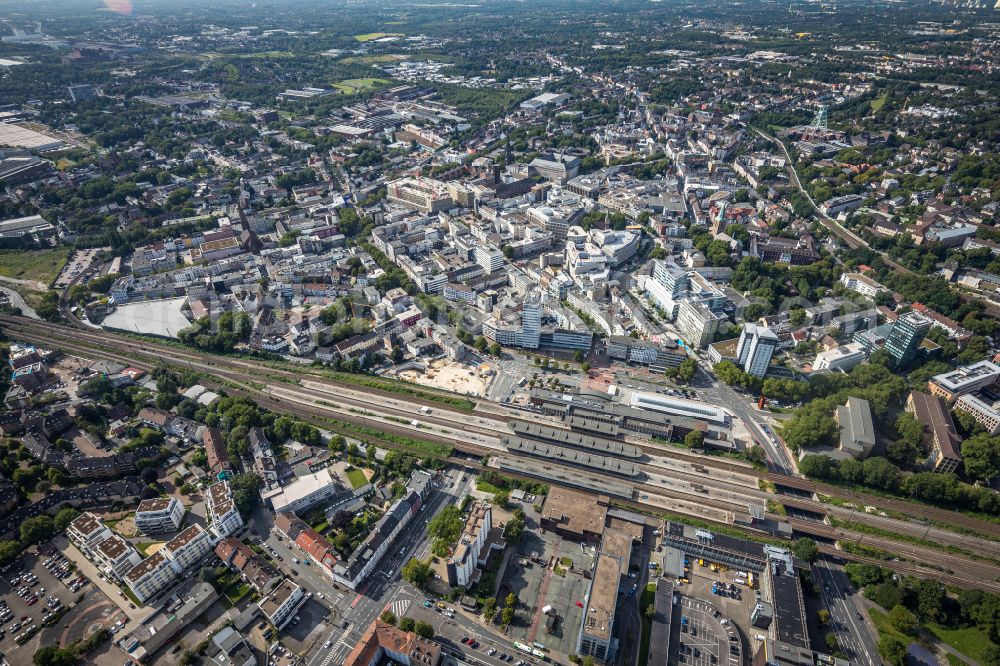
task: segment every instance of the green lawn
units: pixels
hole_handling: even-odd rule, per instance
[[[945,627],[935,623],[927,623],[924,627],[942,642],[968,657],[981,663],[985,663],[985,657],[984,652],[991,642],[984,632],[975,627],[969,627],[957,629]]]
[[[375,32],[355,36],[356,40],[363,43],[391,36],[403,36],[403,33],[395,33]]]
[[[991,644],[988,638],[982,631],[975,627],[956,629],[945,627],[935,623],[929,623],[922,626],[941,642],[948,645],[957,651],[978,662],[983,662],[985,649]],[[887,613],[879,609],[868,609],[869,615],[881,634],[891,635],[907,644],[913,641],[914,637],[908,637],[894,629],[887,621]]]
[[[378,86],[388,84],[387,80],[375,78],[361,78],[359,79],[350,79],[331,84],[333,87],[345,94],[352,94],[377,87]]]
[[[55,248],[55,249],[31,251],[13,250],[6,250],[0,251],[0,276],[40,282],[49,285],[56,277],[62,269],[68,258],[70,250],[66,248]]]
[[[360,469],[354,468],[347,471],[347,475],[352,485],[353,489],[357,489],[365,485],[369,482],[363,471]]]
[[[873,112],[877,112],[882,109],[888,100],[888,95],[883,95],[870,102],[870,105]]]
[[[344,58],[340,61],[343,64],[368,64],[394,62],[406,59],[405,56],[390,54],[377,54],[375,55],[366,55],[352,56]]]
[[[149,548],[163,542],[141,542],[136,545],[136,549],[143,557],[147,557],[151,554],[148,551]]]
[[[491,494],[495,494],[503,490],[487,482],[481,480],[477,480],[476,486],[479,491]]]
[[[639,600],[639,610],[642,623],[642,627],[639,658],[638,664],[646,664],[648,660],[649,647],[651,631],[651,621],[647,616],[645,611],[649,605],[654,603],[656,588],[656,583],[648,583],[645,589],[641,594]]]

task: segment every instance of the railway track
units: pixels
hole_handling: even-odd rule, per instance
[[[924,518],[946,525],[957,525],[978,534],[987,535],[994,540],[1000,540],[1000,524],[965,515],[959,512],[901,500],[873,495],[796,477],[776,474],[768,472],[760,476],[776,484],[857,502],[863,506],[874,506],[892,510],[904,515]]]
[[[412,427],[376,419],[358,413],[342,414],[343,408],[334,406],[324,410],[320,404],[303,404],[273,395],[257,386],[262,375],[271,381],[277,376],[290,385],[298,383],[301,375],[278,369],[259,367],[253,364],[160,345],[141,344],[126,340],[114,346],[104,334],[75,331],[56,325],[40,325],[32,320],[4,324],[12,331],[40,344],[52,346],[83,356],[98,355],[148,370],[160,365],[164,360],[192,367],[203,362],[212,364],[205,369],[227,381],[214,383],[231,394],[248,396],[268,409],[286,412],[349,436],[359,436],[348,428],[331,427],[330,419],[373,428],[385,433],[411,438],[415,437]],[[451,446],[457,453],[446,458],[449,463],[480,469],[479,459],[483,456],[496,454],[498,450],[428,432],[418,432],[416,438]],[[654,447],[645,447],[649,453],[661,456],[668,453],[696,465],[748,476],[756,472],[747,466]],[[383,408],[385,399],[400,400],[398,394],[389,394],[382,398],[344,400],[342,395],[332,392],[336,388],[357,392],[357,386],[317,378],[317,383],[329,386],[321,390],[311,389],[315,398],[335,397],[338,401]],[[435,424],[467,431],[468,413],[451,410],[437,402],[429,402],[438,412]],[[636,491],[688,503],[692,503],[692,494],[639,482],[632,485]],[[811,532],[821,538],[837,538],[837,529],[821,523],[797,520],[793,526],[803,533]],[[968,586],[979,581],[996,581],[996,572],[975,563],[969,570],[978,574],[969,580],[953,573],[948,575]],[[695,500],[707,507],[728,513],[746,508],[735,502],[695,496]],[[899,544],[868,535],[855,535],[841,529],[840,536],[855,538],[877,546],[899,549]],[[945,568],[957,559],[952,555],[920,551],[920,555],[933,565]],[[767,474],[777,483],[807,490],[818,484],[781,475]],[[408,450],[396,442],[365,434],[366,439],[386,448]],[[633,495],[626,503],[640,511],[649,511],[649,506],[635,500]],[[440,418],[441,410],[455,415],[455,419]],[[728,524],[698,515],[700,519],[723,525]],[[658,474],[666,476],[663,469],[656,468]],[[936,569],[922,570],[927,576]],[[299,393],[303,389],[296,385],[294,392]],[[406,398],[407,403],[420,402]],[[147,360],[138,361],[137,355]]]

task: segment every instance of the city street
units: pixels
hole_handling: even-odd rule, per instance
[[[872,656],[878,654],[876,646],[877,638],[867,622],[867,614],[859,597],[854,591],[844,571],[824,559],[815,561],[814,567],[825,607],[831,612],[831,622],[839,641],[841,649],[848,654],[854,663],[870,666],[875,666],[879,662]]]
[[[473,476],[458,470],[449,470],[442,475],[443,488],[432,490],[424,509],[405,527],[377,567],[376,571],[363,585],[360,592],[354,592],[337,584],[319,567],[313,563],[308,564],[304,553],[282,536],[279,542],[277,531],[263,529],[264,523],[258,522],[260,532],[268,535],[266,542],[282,559],[277,563],[292,579],[314,595],[314,600],[330,610],[329,622],[318,637],[304,649],[311,655],[306,662],[311,666],[329,666],[343,661],[371,623],[388,608],[398,617],[408,614],[413,617],[411,609],[422,603],[423,595],[409,584],[400,580],[400,569],[410,557],[427,558],[430,553],[430,540],[426,538],[426,523],[445,505],[458,503],[469,491],[474,481]]]

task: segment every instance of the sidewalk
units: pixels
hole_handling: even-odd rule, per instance
[[[139,607],[134,609],[129,607],[130,599],[122,593],[116,585],[100,577],[100,571],[77,549],[62,535],[52,538],[53,545],[75,563],[79,572],[88,578],[92,584],[98,587],[113,604],[117,605],[125,614],[127,618],[126,630],[130,629],[134,622],[141,622],[156,609],[145,606]]]

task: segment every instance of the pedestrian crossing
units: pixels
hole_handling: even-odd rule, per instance
[[[353,646],[342,638],[334,647],[330,649],[328,653],[320,663],[320,666],[339,666],[344,663]]]
[[[389,610],[398,618],[403,618],[411,603],[410,599],[401,599],[393,602],[389,605]]]

